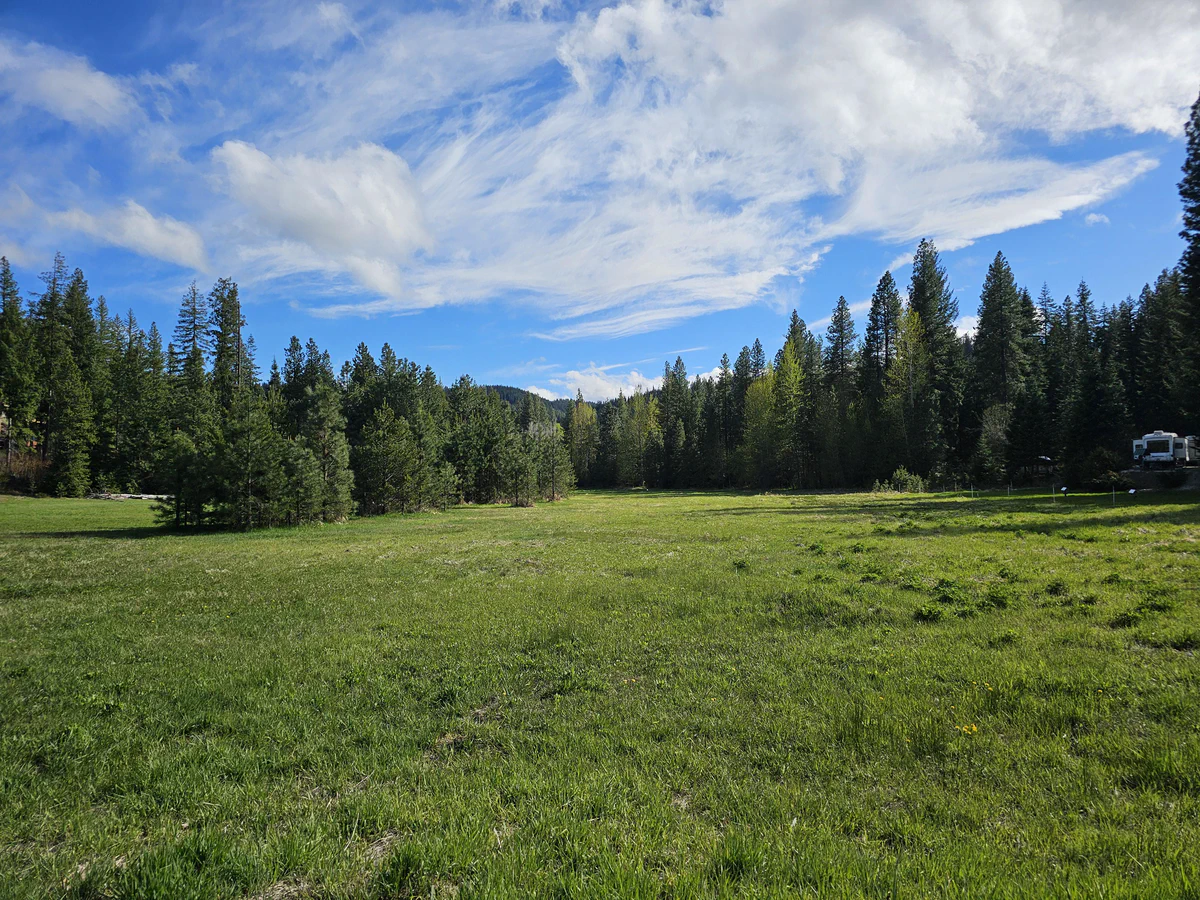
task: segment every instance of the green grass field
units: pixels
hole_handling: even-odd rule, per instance
[[[901,897],[1200,897],[1200,502],[1196,494],[1074,498],[584,493],[537,509],[473,508],[262,533],[173,534],[153,527],[149,504],[0,498],[0,895],[19,897]]]

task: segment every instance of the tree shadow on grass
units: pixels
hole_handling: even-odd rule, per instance
[[[43,540],[47,539],[60,540],[87,538],[119,540],[136,540],[175,535],[193,533],[193,530],[187,530],[154,525],[105,529],[56,530],[15,532],[6,536],[13,539]],[[198,529],[194,533],[212,533],[218,529]]]
[[[993,532],[1054,534],[1075,529],[1102,526],[1107,528],[1151,524],[1161,521],[1176,525],[1200,524],[1200,495],[1183,493],[1119,501],[1115,511],[1107,495],[1090,495],[1052,501],[1049,497],[983,498],[962,502],[955,498],[912,500],[849,500],[839,503],[800,503],[785,505],[727,507],[689,511],[685,515],[696,518],[734,516],[795,516],[844,522],[861,522],[869,520],[914,518],[906,526],[884,533],[889,536],[920,537],[934,534],[949,535]],[[993,516],[1002,513],[1036,516],[1035,520],[1012,521],[964,522],[967,517]],[[1107,513],[1092,517],[1088,513]]]

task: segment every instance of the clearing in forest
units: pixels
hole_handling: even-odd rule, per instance
[[[528,510],[478,506],[290,530],[176,534],[153,526],[149,503],[0,499],[0,897],[578,897],[1181,896],[1200,887],[1200,506],[1195,495],[979,498],[906,495],[777,495],[586,492]]]

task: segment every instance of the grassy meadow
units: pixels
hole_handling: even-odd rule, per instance
[[[154,527],[149,503],[0,498],[0,897],[148,898],[635,897],[1200,897],[1200,495],[1091,497],[586,493],[528,510],[488,506],[260,533],[177,534]]]

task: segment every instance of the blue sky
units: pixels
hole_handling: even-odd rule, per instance
[[[1020,0],[817,3],[795,0],[571,2],[121,4],[117,13],[101,4],[8,1],[0,17],[0,247],[29,291],[58,249],[114,307],[170,330],[183,289],[228,275],[238,281],[264,366],[296,333],[347,359],[360,339],[434,366],[446,382],[466,371],[478,380],[598,399],[656,380],[664,359],[682,354],[692,374],[709,370],[757,336],[773,351],[792,308],[820,327],[840,294],[860,311],[884,268],[908,285],[908,256],[922,235],[941,247],[968,328],[987,263],[1003,249],[1020,282],[1064,296],[1085,277],[1100,302],[1117,302],[1177,260],[1182,125],[1200,87],[1200,5],[1172,1]]]

